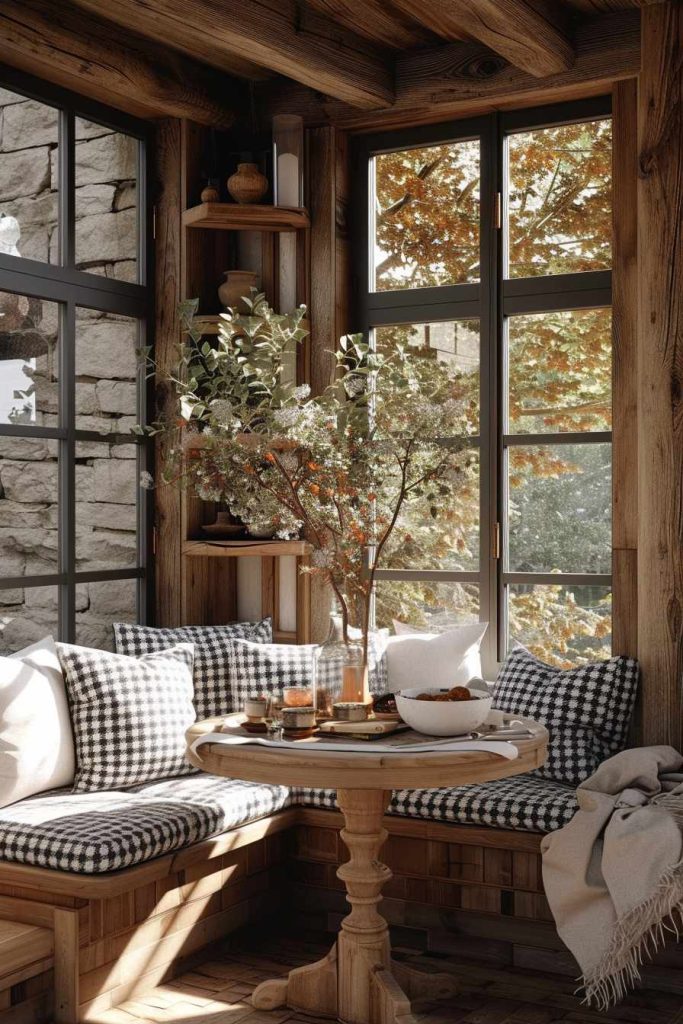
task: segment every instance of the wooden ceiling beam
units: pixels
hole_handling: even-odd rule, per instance
[[[356,33],[389,48],[398,50],[411,49],[423,44],[433,44],[437,41],[433,33],[412,19],[407,18],[400,10],[392,9],[386,0],[363,0],[360,10],[358,0],[306,0],[309,6]]]
[[[104,5],[101,0],[76,0],[79,6],[151,39],[160,40],[218,68],[234,57],[247,56],[250,61],[363,109],[385,106],[393,101],[393,73],[389,62],[366,40],[293,0],[194,0],[190,6],[186,0],[120,0]]]
[[[578,27],[576,34],[576,61],[570,70],[541,81],[517,69],[489,50],[472,43],[455,43],[400,56],[397,63],[396,101],[393,106],[370,112],[360,112],[310,90],[279,79],[259,86],[260,102],[266,117],[278,112],[296,109],[311,126],[328,123],[352,131],[378,131],[434,123],[507,109],[559,102],[609,93],[615,81],[637,76],[640,69],[640,15],[636,9],[601,16]]]
[[[556,19],[557,4],[554,11],[541,0],[530,3],[525,0],[391,0],[395,6],[443,38],[448,39],[470,38],[479,41],[517,67],[536,77],[544,77],[569,70],[574,62],[574,49],[569,39],[558,26]]]
[[[55,5],[53,0],[2,0],[0,7],[0,52],[4,63],[142,118],[179,117],[226,129],[235,121],[235,114],[226,101],[226,78],[170,50],[124,32],[107,22],[89,16],[65,3]]]

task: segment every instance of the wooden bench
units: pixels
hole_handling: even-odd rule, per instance
[[[335,930],[346,907],[343,888],[334,871],[347,854],[338,836],[338,812],[296,806],[141,865],[106,875],[73,874],[5,862],[0,864],[0,918],[36,929],[38,954],[23,977],[0,945],[0,992],[10,990],[9,1002],[0,1003],[0,1024],[67,1024],[97,1020],[100,1013],[188,970],[202,959],[202,948],[245,926],[276,916],[319,931]],[[576,977],[577,968],[557,935],[542,888],[539,834],[453,824],[387,815],[383,822],[390,836],[381,855],[395,875],[386,888],[383,910],[393,928],[395,945],[469,957],[487,963],[558,972]],[[656,968],[647,981],[653,987],[680,991],[683,972]],[[670,967],[683,966],[680,954],[675,948],[668,953]]]

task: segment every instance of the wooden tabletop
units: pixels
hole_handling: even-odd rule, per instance
[[[262,783],[337,789],[413,789],[447,787],[494,780],[528,772],[541,766],[545,762],[548,734],[544,727],[530,719],[519,719],[533,732],[529,739],[513,741],[520,754],[514,761],[485,751],[439,751],[419,753],[373,753],[372,740],[367,742],[367,752],[333,752],[316,750],[315,746],[302,741],[300,746],[290,748],[238,745],[208,744],[200,748],[199,755],[189,753],[189,748],[200,735],[220,730],[223,717],[196,722],[187,732],[188,756],[192,764],[211,774]]]

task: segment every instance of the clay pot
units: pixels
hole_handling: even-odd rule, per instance
[[[256,163],[239,163],[235,173],[228,178],[227,187],[230,194],[235,201],[240,204],[256,203],[261,199],[268,189],[268,180],[259,170]]]
[[[249,309],[242,300],[245,296],[250,297],[252,287],[256,287],[257,277],[256,273],[249,271],[237,270],[225,271],[225,281],[218,287],[218,296],[223,306],[243,314],[249,313]]]
[[[220,201],[220,193],[215,180],[209,178],[206,185],[203,189],[200,195],[200,199],[202,203],[216,203]]]

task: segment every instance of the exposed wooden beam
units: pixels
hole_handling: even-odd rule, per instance
[[[161,39],[191,56],[220,68],[233,57],[246,55],[257,64],[361,108],[370,109],[386,105],[393,100],[393,75],[389,64],[370,43],[333,22],[291,0],[196,0],[190,5],[184,0],[120,0],[104,5],[101,0],[77,0],[79,6],[155,40]]]
[[[392,9],[384,0],[363,0],[361,11],[357,0],[306,0],[309,6],[368,39],[393,49],[412,49],[419,45],[436,42],[434,34],[426,29],[416,21],[408,18],[399,10]]]
[[[472,38],[482,43],[517,67],[536,77],[543,77],[567,71],[574,63],[574,51],[571,42],[556,24],[557,4],[554,16],[551,8],[538,0],[532,4],[522,0],[408,0],[391,0],[397,7],[445,39]]]
[[[228,98],[229,91],[225,77],[148,40],[125,33],[109,23],[62,3],[55,5],[52,0],[2,0],[0,7],[0,55],[7,64],[140,117],[155,118],[168,116],[185,117],[204,124],[227,128],[236,120]]]
[[[578,26],[576,33],[576,61],[570,70],[541,81],[513,67],[491,51],[473,43],[452,44],[399,56],[397,63],[396,100],[393,106],[370,112],[361,112],[280,79],[259,87],[265,114],[297,109],[310,125],[330,123],[353,131],[372,131],[426,124],[499,110],[564,101],[609,93],[615,81],[636,76],[640,68],[640,14],[632,10],[602,16]]]
[[[643,12],[642,61],[638,100],[638,268],[639,296],[638,350],[638,453],[639,475],[638,592],[638,654],[642,671],[643,743],[681,745],[681,680],[683,676],[683,169],[683,6],[676,1],[647,7]]]

